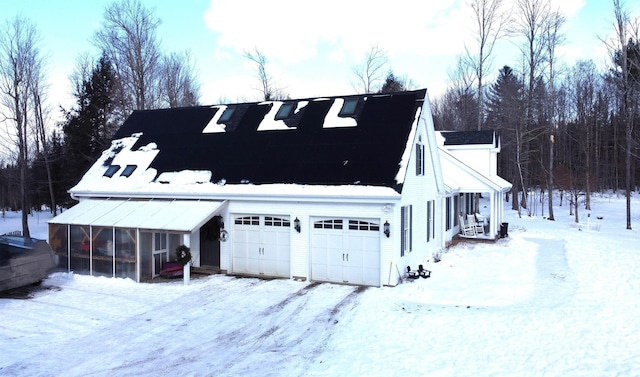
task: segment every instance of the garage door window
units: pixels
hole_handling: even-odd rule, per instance
[[[379,231],[379,224],[377,224],[369,222],[354,220],[349,220],[349,229],[352,230],[374,231]]]
[[[290,227],[290,220],[288,219],[273,217],[266,216],[265,219],[265,226],[286,227]]]
[[[339,219],[328,219],[330,220],[325,220],[314,222],[314,228],[319,229],[343,229],[343,220]]]
[[[247,216],[245,217],[241,217],[235,218],[235,224],[240,225],[259,225],[259,216]]]

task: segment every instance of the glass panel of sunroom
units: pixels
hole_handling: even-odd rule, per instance
[[[70,271],[80,274],[90,274],[90,245],[89,226],[81,225],[71,225],[69,229],[70,245]]]
[[[115,276],[118,277],[129,278],[135,280],[136,278],[136,229],[125,229],[115,228]]]
[[[64,271],[68,271],[69,267],[69,255],[68,232],[68,224],[49,224],[49,243],[53,250],[55,255],[56,265],[57,268]]]
[[[113,240],[113,227],[92,227],[92,234],[93,240],[92,244],[93,248],[92,259],[92,275],[99,276],[104,276],[113,277],[113,264],[114,262],[113,257],[114,253]]]

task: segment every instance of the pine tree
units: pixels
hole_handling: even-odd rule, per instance
[[[513,194],[512,209],[519,209],[517,194],[521,186],[517,154],[522,121],[524,117],[523,85],[510,67],[504,66],[500,71],[496,82],[490,87],[487,99],[487,124],[501,135],[502,149],[499,158],[498,174],[508,177],[513,184],[512,192]]]
[[[65,149],[64,156],[63,180],[68,189],[75,185],[90,166],[107,146],[116,130],[116,124],[113,119],[114,102],[112,98],[116,78],[109,60],[103,56],[96,65],[89,78],[83,81],[81,89],[76,95],[76,107],[66,113],[66,120],[63,125]]]

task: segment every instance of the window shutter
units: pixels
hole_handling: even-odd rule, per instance
[[[412,250],[412,207],[410,204],[408,207],[408,217],[409,225],[408,229],[409,237],[409,242],[408,249],[410,253]]]

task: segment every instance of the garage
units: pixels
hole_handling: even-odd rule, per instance
[[[280,277],[290,277],[290,242],[291,234],[289,217],[281,216],[253,215],[234,215],[234,224],[232,237],[232,269],[234,273]]]
[[[311,280],[376,286],[380,286],[380,226],[378,220],[369,220],[342,218],[319,218],[313,220],[313,226],[311,238]]]

